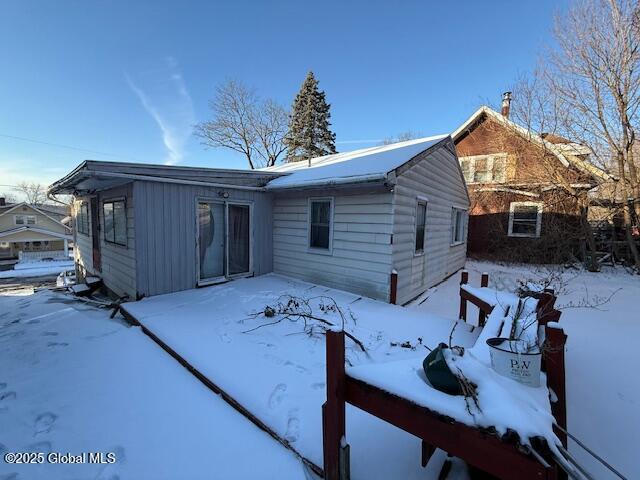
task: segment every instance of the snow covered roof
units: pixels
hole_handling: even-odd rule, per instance
[[[483,114],[504,125],[511,128],[523,136],[541,145],[556,156],[565,167],[573,166],[599,180],[611,180],[612,178],[608,173],[586,160],[578,156],[590,153],[589,149],[583,145],[572,143],[554,143],[552,138],[546,138],[534,133],[519,125],[487,106],[481,106],[459,127],[451,134],[454,142],[477,121]]]
[[[447,135],[439,135],[386,145],[373,147],[347,152],[323,156],[304,161],[293,162],[262,169],[266,171],[286,174],[270,181],[266,188],[270,190],[275,189],[365,182],[385,179],[387,175],[420,153],[450,137]]]

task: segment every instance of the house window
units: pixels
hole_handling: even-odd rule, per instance
[[[36,223],[36,217],[33,215],[16,215],[15,214],[14,219],[16,225],[35,225]]]
[[[125,200],[115,200],[103,202],[104,236],[106,242],[124,246],[127,245],[126,217]]]
[[[464,243],[465,239],[466,210],[454,207],[453,206],[451,217],[451,245],[456,245]]]
[[[78,232],[87,235],[89,234],[89,223],[88,202],[81,202],[76,215],[76,228]]]
[[[509,220],[508,235],[514,237],[528,237],[535,238],[540,236],[542,216],[542,203],[536,202],[511,202]]]
[[[415,239],[415,254],[422,254],[424,250],[425,232],[426,218],[427,202],[422,200],[418,200],[416,210],[416,216]]]
[[[309,232],[309,246],[310,248],[330,251],[331,247],[332,222],[333,210],[333,200],[330,198],[322,199],[310,199],[309,204],[310,219]]]
[[[498,154],[483,155],[464,157],[459,158],[464,177],[467,183],[502,183],[506,181],[506,164],[507,154],[502,153]]]

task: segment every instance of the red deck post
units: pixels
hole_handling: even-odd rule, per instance
[[[466,321],[467,313],[467,300],[461,296],[460,301],[459,319]],[[468,271],[464,270],[461,273],[461,278],[460,285],[468,284]]]
[[[326,362],[327,380],[326,384],[327,394],[327,399],[323,407],[323,430],[324,476],[325,480],[341,480],[341,442],[345,435],[345,345],[344,332],[326,331]]]
[[[389,302],[392,304],[396,304],[397,298],[397,280],[398,276],[397,271],[393,270],[390,275],[390,297]]]
[[[547,326],[545,328],[545,335],[546,339],[543,351],[543,357],[546,370],[548,387],[554,392],[556,401],[551,403],[552,412],[558,425],[566,430],[567,426],[565,370],[565,346],[567,337],[562,328],[558,326]],[[556,430],[556,434],[566,448],[567,445],[567,437],[562,431]]]
[[[485,312],[481,309],[479,309],[478,322],[478,326],[483,327],[485,324],[486,320],[486,316]],[[489,274],[485,272],[483,272],[481,276],[481,282],[480,286],[483,287],[488,287],[489,281]]]

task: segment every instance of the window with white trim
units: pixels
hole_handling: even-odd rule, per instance
[[[507,153],[498,153],[500,154],[481,155],[461,157],[459,159],[466,183],[504,183],[506,180],[506,167]]]
[[[415,254],[420,254],[424,252],[425,232],[426,219],[427,205],[427,201],[418,199],[416,209],[415,238]]]
[[[525,237],[536,238],[540,236],[542,219],[542,203],[538,202],[510,202],[510,208],[508,232],[508,236],[515,237]]]
[[[36,216],[34,215],[15,215],[14,217],[14,221],[16,225],[35,225],[36,223]]]
[[[309,248],[330,251],[331,247],[332,222],[333,212],[333,198],[321,198],[313,199],[309,199]]]
[[[467,213],[465,209],[453,207],[451,217],[451,245],[456,245],[464,243],[465,239],[466,217]]]
[[[104,234],[104,238],[106,242],[123,246],[127,246],[127,224],[125,202],[122,198],[122,200],[113,200],[103,202]]]
[[[75,225],[78,232],[85,235],[89,235],[89,223],[88,202],[84,201],[80,203],[76,213]]]

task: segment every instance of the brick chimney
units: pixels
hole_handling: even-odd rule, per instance
[[[0,207],[5,206],[6,206],[6,201],[5,197],[0,197]]]
[[[512,96],[512,92],[504,92],[502,98],[502,102],[501,113],[505,118],[509,118],[511,100]]]

